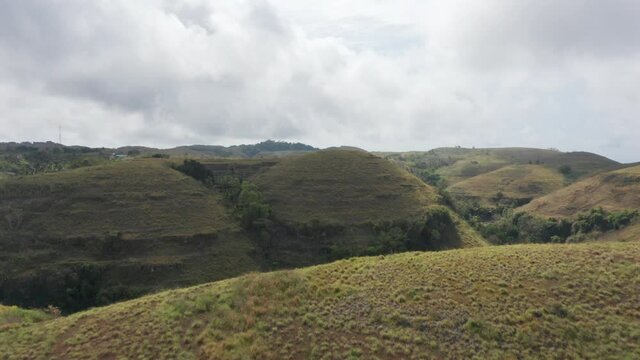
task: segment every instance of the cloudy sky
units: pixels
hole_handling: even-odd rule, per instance
[[[62,126],[63,143],[96,146],[144,145],[165,147],[186,144],[237,144],[272,139],[306,142],[316,146],[352,145],[371,150],[425,150],[440,146],[528,146],[599,152],[620,161],[640,161],[640,0],[521,0],[517,1],[339,0],[218,1],[200,0],[0,0],[0,141],[30,141],[57,140],[58,126]]]

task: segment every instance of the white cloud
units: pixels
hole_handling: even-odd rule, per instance
[[[58,123],[64,126],[69,143],[112,146],[130,144],[165,146],[193,143],[229,143],[270,138],[305,141],[320,146],[346,144],[384,150],[426,149],[446,145],[505,146],[522,145],[602,152],[621,160],[633,160],[640,147],[628,134],[640,132],[639,105],[635,85],[640,79],[640,27],[637,22],[640,6],[637,2],[621,0],[605,2],[595,0],[446,2],[424,1],[232,1],[218,2],[199,0],[160,1],[0,0],[0,141],[55,139]]]

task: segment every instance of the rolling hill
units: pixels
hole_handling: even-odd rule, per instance
[[[495,206],[503,198],[522,203],[526,203],[531,200],[564,187],[565,177],[557,170],[539,165],[508,165],[493,171],[462,180],[447,188],[448,192],[454,196],[475,200],[482,206],[489,207]]]
[[[71,311],[157,290],[217,280],[261,268],[255,257],[255,245],[244,231],[233,221],[217,195],[198,182],[171,168],[167,162],[157,159],[113,161],[108,164],[52,173],[10,178],[0,182],[0,218],[3,222],[0,228],[0,302],[42,307],[52,304]]]
[[[640,357],[640,314],[636,303],[640,293],[640,241],[623,243],[595,243],[572,245],[519,245],[350,259],[299,270],[250,275],[186,289],[165,292],[44,322],[0,330],[0,344],[5,359],[155,358],[218,359],[343,358],[347,359],[498,358],[611,358],[630,359]]]
[[[384,157],[401,164],[417,172],[428,171],[433,172],[446,181],[447,185],[452,185],[469,178],[494,171],[506,166],[515,165],[540,165],[551,170],[556,170],[560,167],[566,165],[571,167],[571,179],[582,178],[595,173],[616,168],[620,164],[610,159],[596,154],[585,152],[564,152],[548,149],[524,148],[480,148],[476,149],[460,148],[438,148],[425,152],[387,153],[379,153]]]
[[[571,217],[581,212],[600,207],[608,211],[640,208],[640,166],[633,166],[603,173],[584,179],[564,188],[537,199],[518,209],[527,212],[546,217]]]
[[[362,151],[340,150],[327,150],[283,160],[254,179],[273,208],[274,216],[284,222],[307,223],[315,220],[323,222],[346,224],[355,224],[386,219],[398,219],[418,216],[424,207],[438,204],[438,194],[434,189],[422,183],[415,177],[389,162]]]
[[[409,250],[432,250],[485,245],[484,240],[453,212],[443,206],[436,190],[390,162],[363,151],[332,149],[283,159],[252,178],[272,210],[272,221],[265,228],[274,240],[269,241],[269,257],[275,256],[287,266],[302,266],[317,263],[318,258],[328,260],[358,255]]]
[[[416,250],[432,250],[485,245],[484,240],[452,211],[442,205],[435,190],[386,160],[361,151],[331,150],[277,159],[210,159],[202,162],[215,179],[233,176],[256,182],[274,216],[248,227],[240,222],[235,208],[230,207],[223,195],[171,167],[171,159],[133,158],[70,170],[24,176],[13,176],[0,181],[0,284],[0,302],[30,307],[60,306],[66,313],[159,290],[208,282],[258,270],[296,267],[322,263],[350,256]]]

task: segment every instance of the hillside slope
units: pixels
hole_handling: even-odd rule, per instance
[[[606,210],[640,209],[640,166],[633,166],[600,174],[577,182],[569,186],[539,198],[518,209],[519,210],[547,217],[571,217],[583,211],[587,211],[596,207],[601,207]]]
[[[11,234],[68,238],[94,236],[120,232],[127,238],[166,236],[175,236],[212,233],[228,226],[225,210],[216,197],[196,181],[170,168],[165,161],[153,159],[112,162],[105,165],[89,167],[68,171],[10,178],[0,182],[1,214],[8,216],[11,211],[22,214],[13,227],[5,226],[0,227],[0,236]]]
[[[362,151],[338,150],[326,150],[281,161],[254,180],[261,189],[267,201],[272,204],[274,216],[287,222],[306,223],[315,220],[326,222],[354,224],[385,219],[399,219],[418,215],[423,208],[438,203],[438,195],[434,189],[427,186],[410,174],[389,162]]]
[[[351,256],[415,250],[434,250],[485,245],[485,241],[469,226],[453,212],[441,205],[441,200],[436,190],[409,173],[388,161],[363,151],[332,149],[284,159],[258,174],[252,179],[259,188],[266,202],[272,209],[272,221],[264,227],[270,236],[266,246],[268,258],[276,258],[286,266],[303,266],[318,263],[319,259],[332,260]]]
[[[462,180],[447,188],[450,194],[459,197],[476,200],[482,206],[495,206],[503,197],[515,201],[526,202],[564,187],[564,176],[557,171],[538,165],[509,165],[493,171]]]
[[[113,162],[109,164],[53,173],[10,178],[0,182],[0,271],[0,302],[41,307],[54,304],[68,311],[73,311],[156,290],[196,284],[234,276],[261,268],[255,257],[255,245],[230,217],[217,195],[196,181],[172,169],[162,160],[147,159]]]
[[[186,289],[166,292],[33,325],[0,331],[0,346],[6,359],[152,358],[215,359],[296,359],[345,358],[349,359],[498,358],[640,358],[640,315],[637,302],[640,294],[640,241],[624,243],[596,243],[573,245],[525,245],[456,250],[433,253],[411,253],[382,257],[356,258],[300,270],[252,275]]]

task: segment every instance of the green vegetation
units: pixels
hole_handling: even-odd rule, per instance
[[[19,175],[28,175],[49,172],[55,172],[67,169],[71,169],[101,164],[109,161],[109,157],[110,153],[104,149],[95,149],[84,147],[66,147],[58,144],[47,142],[49,143],[0,143],[0,179],[2,174]]]
[[[638,218],[638,210],[626,210],[607,212],[601,208],[594,208],[587,212],[578,214],[575,219],[556,218],[544,218],[523,212],[511,213],[494,222],[486,224],[476,224],[481,234],[493,244],[540,243],[579,242],[599,236],[593,232],[602,233],[621,229],[629,225]]]
[[[60,315],[60,311],[54,307],[50,307],[46,311],[40,310],[23,309],[16,306],[6,306],[0,304],[0,332],[9,328],[31,324],[51,319]]]
[[[640,241],[622,243],[595,243],[572,245],[520,245],[351,259],[300,270],[251,275],[187,289],[166,292],[33,325],[0,331],[0,344],[5,359],[94,358],[211,358],[218,359],[343,358],[362,359],[385,358],[636,358],[640,356],[640,326],[637,300],[640,294]]]

